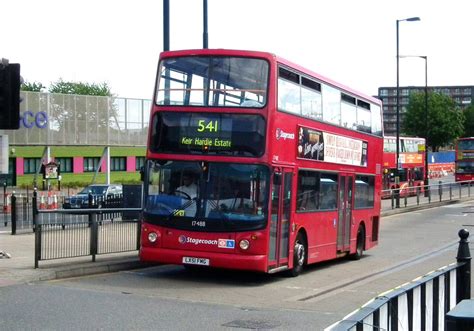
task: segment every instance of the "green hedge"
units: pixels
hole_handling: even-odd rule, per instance
[[[76,174],[70,173],[61,174],[62,179],[61,182],[61,187],[84,187],[91,184],[94,174],[95,173],[80,173]],[[110,179],[111,183],[130,184],[140,184],[140,174],[137,172],[129,173],[131,172],[111,172]],[[17,186],[20,187],[33,186],[34,175],[29,175],[17,176]],[[106,177],[104,173],[99,173],[96,178],[95,183],[105,183]],[[57,187],[59,181],[55,180],[51,180],[50,183],[53,187]],[[37,183],[38,187],[42,187],[42,176],[38,176],[38,181]]]
[[[104,147],[92,146],[51,146],[51,157],[72,157],[76,156],[91,157],[99,157],[103,154]],[[14,147],[14,153],[11,153],[10,157],[17,157],[30,158],[39,157],[43,156],[44,146],[11,146],[10,150]],[[145,156],[146,152],[146,147],[110,147],[110,153],[112,157],[119,156]]]

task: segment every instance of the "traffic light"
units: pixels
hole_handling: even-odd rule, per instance
[[[19,129],[19,121],[20,87],[21,83],[20,70],[20,64],[9,64],[8,61],[3,60],[0,63],[0,129],[5,129],[10,130],[15,129]]]

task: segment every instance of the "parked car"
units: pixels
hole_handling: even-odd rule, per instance
[[[92,198],[92,203],[90,207],[95,208],[101,208],[105,206],[106,202],[113,198],[122,198],[122,185],[116,184],[94,184],[86,187],[80,192],[73,196],[67,197],[64,199],[63,208],[66,209],[74,209],[89,208],[89,192]]]

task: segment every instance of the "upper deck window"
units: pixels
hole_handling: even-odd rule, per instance
[[[156,103],[160,105],[168,105],[214,107],[229,107],[260,108],[266,105],[267,99],[267,94],[269,67],[268,62],[262,59],[239,57],[188,56],[166,59],[160,62],[158,76],[158,83]]]
[[[380,105],[362,100],[356,96],[344,92],[339,88],[323,82],[298,71],[280,66],[278,73],[278,110],[289,113],[330,123],[357,131],[374,134],[378,136],[382,136],[382,117]]]

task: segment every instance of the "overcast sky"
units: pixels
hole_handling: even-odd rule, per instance
[[[468,0],[290,0],[208,0],[208,14],[209,48],[247,49],[272,52],[368,95],[376,95],[379,86],[396,86],[396,20],[419,16],[420,22],[400,22],[399,37],[401,55],[417,55],[428,56],[428,85],[474,85],[474,0]],[[46,86],[59,79],[95,83],[107,82],[116,96],[151,99],[153,91],[158,57],[163,48],[163,5],[161,0],[149,1],[103,1],[4,0],[1,6],[2,16],[0,20],[0,56],[21,64],[22,75],[27,82],[42,82]],[[172,50],[202,48],[202,0],[170,0],[170,17],[171,27],[170,46]],[[424,59],[400,59],[400,85],[425,86]]]

